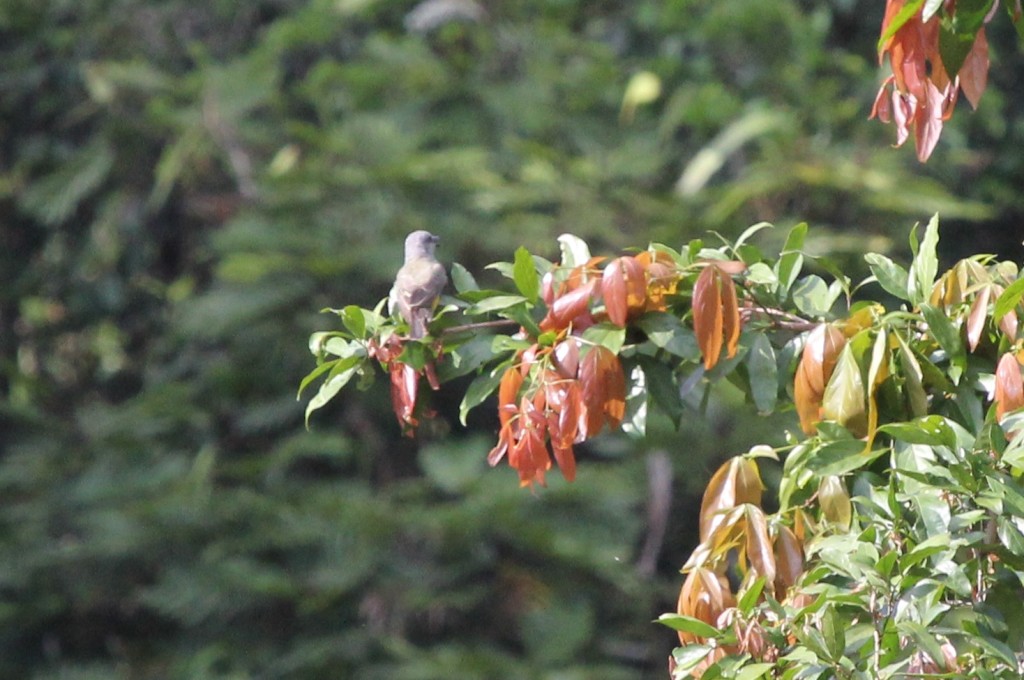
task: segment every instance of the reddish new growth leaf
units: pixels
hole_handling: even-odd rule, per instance
[[[581,331],[594,324],[594,319],[590,312],[590,305],[596,294],[597,288],[601,283],[594,268],[604,258],[592,258],[587,264],[571,269],[564,280],[557,281],[555,270],[550,271],[542,278],[542,297],[548,307],[548,313],[539,325],[543,331],[561,331],[571,327],[577,331]]]
[[[625,413],[625,405],[626,389],[624,372],[617,356],[604,346],[595,346],[585,355],[580,363],[579,378],[586,410],[586,418],[585,437],[595,436],[606,423],[612,430],[620,425]]]
[[[886,79],[879,91],[870,116],[886,123],[893,121],[897,127],[897,146],[903,145],[913,131],[919,161],[924,162],[929,158],[938,141],[944,123],[952,114],[960,88],[975,109],[986,86],[989,62],[987,41],[983,27],[977,32],[973,46],[956,74],[948,74],[939,52],[940,12],[935,13],[928,21],[923,21],[923,5],[881,44],[879,54],[880,64],[888,54],[893,75]],[[899,20],[908,0],[888,0],[881,31],[884,36],[894,21]],[[955,12],[955,4],[947,3],[947,11]]]
[[[644,311],[665,311],[667,307],[666,296],[675,295],[680,276],[679,271],[675,263],[668,254],[660,251],[645,251],[638,254],[635,258],[645,271],[648,283]]]
[[[586,439],[586,407],[579,377],[580,367],[578,340],[570,335],[552,348],[531,347],[520,355],[521,364],[506,369],[499,386],[499,420],[501,424],[498,443],[488,455],[488,463],[494,467],[507,453],[509,465],[517,470],[521,485],[545,484],[545,474],[550,468],[552,455],[565,478],[572,482],[575,476],[575,460],[573,445]],[[526,381],[535,365],[531,381]],[[519,395],[525,384],[525,394]],[[550,440],[551,454],[547,451]]]
[[[734,282],[729,275],[718,266],[709,263],[698,276],[693,293],[693,318],[695,335],[703,356],[705,370],[710,370],[718,363],[724,343],[729,358],[735,356],[741,328],[741,324]]]
[[[812,436],[816,431],[816,425],[821,419],[821,407],[826,388],[834,370],[837,359],[846,342],[842,332],[830,324],[822,324],[815,328],[808,336],[794,379],[794,401],[803,431]]]
[[[620,257],[608,264],[604,270],[601,285],[602,294],[609,320],[619,327],[624,327],[629,319],[644,311],[647,297],[647,281],[644,268],[639,260],[633,257]]]
[[[390,373],[391,396],[393,411],[406,436],[412,437],[419,422],[416,416],[419,376],[425,375],[432,389],[439,390],[439,383],[433,363],[428,361],[420,371],[398,360],[403,350],[404,339],[396,335],[391,335],[382,344],[374,339],[368,343],[369,356],[381,362],[382,366]],[[425,413],[429,418],[434,413]]]

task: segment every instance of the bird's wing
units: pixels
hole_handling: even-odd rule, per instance
[[[408,263],[402,267],[397,276],[394,292],[399,300],[399,309],[405,307],[409,309],[430,308],[434,306],[440,294],[447,282],[447,276],[443,266],[438,262],[425,259],[419,259]]]

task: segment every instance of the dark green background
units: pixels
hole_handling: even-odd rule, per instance
[[[674,605],[704,483],[719,460],[757,441],[777,442],[792,420],[762,420],[728,394],[685,416],[681,433],[655,421],[646,440],[606,436],[581,450],[578,481],[531,493],[518,488],[514,471],[485,468],[496,422],[486,406],[473,414],[467,431],[456,423],[461,382],[434,395],[441,418],[415,442],[400,438],[383,380],[367,393],[346,392],[304,428],[294,388],[313,364],[305,338],[337,323],[318,309],[353,303],[371,307],[387,293],[406,232],[423,227],[442,235],[442,255],[487,279],[483,266],[523,246],[553,259],[559,233],[574,232],[604,255],[656,240],[677,246],[712,229],[732,237],[762,219],[781,227],[756,239],[769,252],[796,221],[811,222],[809,247],[862,274],[861,254],[876,249],[903,260],[909,226],[941,211],[944,259],[982,250],[1020,257],[1024,71],[1010,23],[1000,14],[992,26],[993,81],[976,114],[963,101],[927,167],[908,148],[892,150],[894,130],[866,118],[882,75],[874,55],[883,2],[769,0],[469,3],[353,1],[10,1],[0,4],[0,678],[143,678],[662,678],[675,634],[649,621]],[[628,83],[641,70],[660,78],[662,94],[630,115],[621,108]],[[650,521],[647,501],[659,488],[671,492],[667,512]],[[683,196],[674,188],[688,167],[692,191]]]

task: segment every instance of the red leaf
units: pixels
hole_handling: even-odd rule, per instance
[[[625,412],[625,377],[620,363],[616,355],[603,346],[594,346],[583,358],[580,363],[579,383],[583,393],[583,402],[586,408],[586,436],[591,437],[597,434],[606,422],[613,429],[620,424]]]
[[[610,262],[604,270],[601,283],[601,288],[607,314],[610,321],[620,327],[624,327],[626,323],[628,314],[625,271],[621,264],[622,257]]]
[[[721,300],[721,288],[716,267],[706,266],[695,283],[693,294],[693,314],[695,335],[703,356],[706,370],[710,370],[718,361],[721,352],[723,337],[723,318]]]
[[[416,427],[418,422],[414,415],[417,394],[418,380],[418,375],[414,368],[405,364],[394,362],[390,366],[391,392],[393,410],[399,422],[404,428],[408,426],[406,433],[412,437],[412,429]]]
[[[573,378],[577,375],[579,362],[579,344],[577,339],[573,336],[569,336],[555,346],[552,355],[552,362],[558,373],[565,378]]]
[[[972,108],[977,109],[980,98],[987,87],[987,76],[989,68],[989,50],[984,27],[978,30],[973,46],[962,65],[959,74],[960,85]]]
[[[567,327],[576,319],[588,311],[589,305],[598,281],[595,277],[580,286],[558,297],[551,306],[547,315],[540,325],[542,330],[560,330]]]
[[[506,370],[499,384],[499,419],[503,428],[507,425],[515,411],[514,407],[519,390],[523,382],[523,377],[520,371],[517,367],[513,366]],[[512,405],[511,411],[507,408]]]
[[[927,161],[937,144],[942,131],[946,98],[946,94],[938,89],[935,84],[927,80],[924,85],[926,97],[923,102],[919,102],[915,119],[915,140],[918,159],[922,162]]]

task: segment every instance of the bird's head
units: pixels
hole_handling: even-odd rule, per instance
[[[405,242],[405,261],[408,262],[412,260],[427,257],[433,258],[435,253],[436,248],[440,241],[439,237],[424,230],[417,230],[408,235]]]

